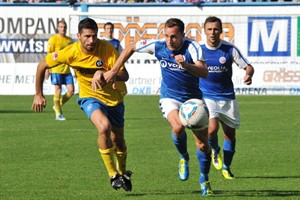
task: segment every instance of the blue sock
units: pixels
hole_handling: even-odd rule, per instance
[[[197,151],[197,156],[200,167],[200,183],[204,183],[202,182],[208,181],[208,175],[210,170],[211,162],[211,152],[207,154],[206,154],[200,150],[198,148]]]
[[[173,142],[176,148],[180,155],[180,158],[184,158],[187,162],[189,159],[189,155],[187,149],[187,136],[185,131],[180,137],[176,137],[173,132],[171,133]]]
[[[235,152],[236,140],[231,141],[224,139],[223,151],[224,153],[224,160],[223,169],[229,169],[230,166],[232,162],[233,157]]]
[[[218,153],[220,150],[220,148],[218,142],[218,136],[216,133],[215,137],[208,137],[208,141],[213,151]]]

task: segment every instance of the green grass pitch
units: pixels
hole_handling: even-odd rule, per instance
[[[194,142],[190,131],[188,134],[188,147],[191,158],[190,165],[190,179],[184,182],[179,181],[177,174],[178,155],[171,141],[170,130],[158,107],[158,96],[127,96],[125,100],[126,110],[126,123],[125,127],[128,150],[128,168],[134,172],[132,179],[133,183],[133,192],[126,192],[122,190],[116,191],[110,187],[108,175],[103,164],[96,144],[97,138],[96,130],[76,104],[76,94],[63,108],[66,121],[55,121],[52,106],[52,96],[47,96],[48,105],[44,113],[35,113],[31,110],[32,96],[0,96],[0,200],[58,200],[63,199],[78,200],[93,199],[110,200],[188,200],[204,199],[200,194],[198,181],[199,173]],[[223,180],[221,172],[211,168],[210,179],[215,195],[209,198],[221,200],[226,199],[300,199],[300,96],[238,96],[239,105],[241,110],[241,126],[238,130],[236,153],[232,166],[232,170],[237,178],[233,180]],[[219,138],[222,145],[222,137],[220,131]]]

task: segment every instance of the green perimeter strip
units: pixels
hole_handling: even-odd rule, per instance
[[[298,23],[297,34],[297,56],[300,56],[300,17],[298,17],[298,21],[297,19]]]

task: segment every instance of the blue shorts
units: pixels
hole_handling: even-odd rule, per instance
[[[119,128],[123,128],[124,126],[124,115],[125,109],[124,104],[123,102],[115,106],[108,106],[101,102],[101,101],[94,98],[78,98],[77,101],[80,106],[80,107],[85,113],[88,117],[90,119],[92,113],[96,110],[100,110],[107,116],[110,121],[111,125]]]
[[[66,74],[51,73],[51,81],[52,85],[67,85],[74,84],[74,82],[72,73]]]

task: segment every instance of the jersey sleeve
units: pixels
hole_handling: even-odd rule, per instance
[[[144,53],[154,54],[155,52],[155,44],[157,40],[151,39],[147,40],[141,40],[136,43],[136,48],[137,52]]]
[[[233,60],[237,65],[240,69],[243,69],[249,65],[250,65],[249,61],[244,57],[237,47],[234,46],[232,52],[232,56]]]
[[[47,65],[51,68],[56,66],[60,64],[69,64],[69,59],[70,61],[73,55],[74,55],[72,50],[72,46],[74,45],[70,45],[61,50],[53,52],[46,55],[46,61]]]
[[[204,59],[202,50],[200,44],[194,41],[192,42],[191,42],[188,48],[189,51],[191,55],[194,62],[195,64],[195,62],[200,60],[201,61],[205,61],[205,59]]]

